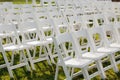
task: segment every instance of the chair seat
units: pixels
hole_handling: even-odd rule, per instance
[[[68,28],[67,27],[69,26],[64,24],[62,25],[58,25],[59,28],[64,27]]]
[[[113,43],[109,45],[111,46],[109,47],[113,47],[120,48],[120,44],[118,43]]]
[[[48,44],[48,41],[29,41],[31,42],[26,42],[27,45],[36,46]]]
[[[82,57],[84,57],[95,60],[101,59],[107,56],[109,54],[103,53],[97,53],[91,52],[87,52],[83,54]]]
[[[69,58],[65,58],[64,61],[66,66],[78,68],[82,68],[92,63],[93,61],[93,60],[82,58],[75,58],[67,57]],[[59,65],[61,65],[60,62],[59,60]]]
[[[89,59],[76,58],[71,58],[73,59],[69,59],[65,61],[65,65],[71,67],[82,68],[92,63],[93,61]]]
[[[51,43],[54,41],[52,40],[54,39],[50,38],[45,39]]]
[[[7,33],[3,34],[5,33],[0,33],[0,37],[3,38],[7,37],[5,36],[10,36],[14,35],[14,32],[10,32],[12,33]]]
[[[19,23],[17,21],[13,21],[13,24],[17,25]]]
[[[24,32],[33,32],[37,29],[35,28],[31,28],[33,29],[29,29]]]
[[[10,45],[6,46],[3,46],[4,50],[7,51],[13,51],[18,50],[22,50],[29,47],[30,46],[24,45]]]
[[[31,28],[33,29],[29,29],[25,31],[22,32],[32,32],[36,31],[36,28]],[[17,30],[17,33],[21,33],[21,31]]]
[[[49,27],[43,27],[41,28],[45,31],[50,30],[53,28],[51,27],[47,26]]]
[[[101,47],[97,49],[97,52],[110,53],[114,53],[120,50],[118,49],[120,48],[115,48],[105,47]]]

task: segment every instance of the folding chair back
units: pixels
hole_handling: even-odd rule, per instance
[[[109,25],[114,25],[114,23],[117,23],[117,18],[115,14],[111,12],[112,13],[107,14],[106,12],[104,15],[108,23],[105,23]]]
[[[16,14],[8,14],[5,18],[5,23],[7,24],[11,23],[9,24],[13,24],[17,25],[21,22],[21,18],[19,14],[14,15]]]
[[[29,58],[32,68],[32,69],[36,70],[35,69],[34,63],[40,62],[46,60],[47,60],[50,65],[50,62],[49,55],[52,60],[54,58],[51,58],[51,52],[49,48],[49,46],[50,42],[46,40],[46,39],[43,32],[41,31],[43,30],[38,28],[38,24],[35,22],[25,22],[23,23],[22,23],[18,26],[20,26],[20,31],[22,36],[23,42],[22,43],[26,44],[33,47],[29,48],[29,50],[27,50],[27,51]],[[33,52],[31,55],[30,51],[32,48]],[[36,47],[39,47],[39,51],[35,50],[38,48]]]
[[[44,6],[56,6],[56,4],[55,0],[41,0],[41,5]]]
[[[54,24],[50,18],[47,13],[40,13],[36,14],[36,19],[40,30],[42,27],[43,32],[45,32],[45,36],[48,37],[54,36],[54,31],[55,31],[53,27],[54,27]]]
[[[22,8],[22,13],[33,13],[35,11],[33,7],[29,8]]]
[[[95,26],[96,27],[100,27],[105,25],[109,22],[108,21],[103,14],[98,14],[94,15],[95,24],[94,22]]]
[[[7,51],[3,53],[5,54],[4,56],[6,56],[6,55],[7,52],[10,51],[12,52],[11,55],[10,61],[8,63],[8,59],[9,58],[5,57],[8,70],[10,75],[10,77],[14,77],[13,76],[12,70],[20,67],[26,66],[29,71],[30,69],[25,53],[24,55],[24,53],[25,45],[20,44],[20,40],[16,30],[15,25],[11,24],[3,24],[5,25],[0,25],[1,31],[0,31],[2,42],[2,44],[4,51]],[[15,52],[21,53],[20,54],[19,58],[20,57],[19,63],[14,63]],[[15,60],[16,62],[19,60]]]
[[[23,43],[25,43],[31,41],[35,41],[39,39],[41,40],[41,37],[38,35],[41,35],[37,33],[39,33],[37,26],[38,25],[34,22],[24,22],[19,24],[19,29],[18,29],[22,35],[22,39]]]
[[[32,22],[37,21],[35,19],[35,15],[32,13],[24,13],[21,15],[21,19],[22,21],[20,22]]]
[[[60,9],[56,6],[48,6],[50,7],[46,7],[48,13],[51,12],[58,11]]]
[[[68,21],[68,22],[71,28],[72,26],[73,30],[80,30],[81,28],[81,19],[78,19],[77,15],[74,13],[74,10],[65,10],[64,15]]]
[[[47,11],[48,10],[44,7],[36,7],[34,8],[35,12],[34,11],[35,14],[40,13],[46,13]]]
[[[57,5],[60,11],[64,11],[65,7],[65,3],[64,0],[56,0]]]
[[[33,8],[31,4],[24,4],[23,3],[22,8]]]
[[[109,44],[111,44],[117,42],[118,42],[118,37],[114,27],[112,26],[106,26],[104,27],[103,28],[104,32],[109,42]]]
[[[92,15],[83,15],[82,17],[83,23],[83,27],[86,28],[91,28],[95,27],[95,23],[94,16]]]
[[[81,52],[81,54],[84,54],[86,52],[91,52],[89,51],[93,52],[93,48],[94,50],[93,45],[90,39],[90,38],[86,29],[82,29],[82,30],[75,31],[74,34],[75,37],[79,46],[81,46],[79,48]]]
[[[6,45],[10,45],[19,44],[20,42],[20,41],[17,34],[15,25],[9,24],[10,25],[6,24],[2,24],[1,26],[0,24],[1,31],[0,29],[1,38],[3,38],[3,42],[5,38],[6,39],[4,43]]]
[[[55,26],[53,27],[57,30],[55,30],[56,35],[66,32],[68,32],[69,28],[68,21],[67,20],[60,11],[55,11],[53,12],[49,12],[50,17],[53,21]]]
[[[80,1],[78,0],[73,0],[74,6],[75,4],[75,9],[81,8]]]
[[[73,0],[65,0],[65,11],[66,9],[73,10],[75,9],[75,4],[74,6]]]
[[[84,60],[87,66],[88,66],[89,63],[92,63],[92,61],[87,59],[83,59],[79,53],[80,51],[76,45],[75,44],[77,43],[75,43],[73,38],[71,34],[72,33],[66,33],[56,36],[56,38],[53,38],[55,44],[56,50],[57,48],[58,57],[59,59],[57,64],[56,71],[55,80],[57,80],[58,70],[58,66],[62,66],[64,71],[67,78],[67,80],[71,80],[73,76],[74,70],[73,68],[81,68],[83,71],[82,70],[85,79],[89,80],[89,78],[90,78],[88,73],[87,68],[84,64],[78,62],[82,62],[80,61],[84,62]],[[71,67],[73,69],[71,70],[70,68],[70,71],[67,70],[67,67]],[[67,44],[68,46],[70,43],[71,48],[67,48]],[[84,70],[85,68],[86,70],[84,74]],[[80,66],[84,66],[84,68],[83,70],[83,67]],[[71,73],[71,77],[70,75]]]
[[[102,27],[97,27],[90,29],[89,35],[90,33],[91,38],[90,38],[94,46],[95,49],[96,47],[95,51],[97,48],[104,47],[108,46],[108,42],[107,41],[104,33],[102,29]]]
[[[75,57],[76,58],[80,58],[81,56],[81,54],[79,54],[79,50],[77,49],[79,49],[76,45],[76,43],[75,43],[73,38],[71,34],[72,33],[66,33],[56,36],[56,40],[57,42],[56,41],[55,46],[58,45],[59,45],[60,51],[60,53],[64,59],[69,59]],[[61,57],[59,55],[58,53],[58,57]],[[56,44],[56,43],[57,43],[57,44]]]

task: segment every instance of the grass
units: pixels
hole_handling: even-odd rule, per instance
[[[56,64],[48,65],[47,61],[42,61],[44,62],[40,62],[35,64],[36,69],[35,71],[31,70],[29,73],[26,69],[26,67],[18,68],[14,70],[13,69],[14,78],[11,79],[8,73],[7,68],[0,69],[0,80],[54,80],[55,70],[56,66],[54,65]],[[120,80],[120,72],[119,73],[115,73],[111,68],[110,70],[106,71],[107,79],[105,80]],[[58,80],[64,80],[65,76],[62,68],[60,67],[59,66],[60,71],[59,72],[59,76]],[[79,76],[78,76],[72,79],[75,80],[83,80],[83,76],[81,75]],[[93,80],[101,80],[100,77],[101,76],[98,76],[92,79]],[[1,56],[0,55],[0,62],[3,63],[4,62],[1,62],[2,60],[3,61]],[[92,72],[96,70],[97,69],[94,69],[92,70],[89,71]],[[17,57],[17,61],[18,59],[19,61],[18,56],[15,56]],[[119,69],[120,70],[120,65],[118,65]],[[106,65],[106,63],[103,64]],[[79,69],[75,70],[76,71]]]

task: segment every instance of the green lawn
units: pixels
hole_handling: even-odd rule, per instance
[[[36,71],[27,72],[26,69],[27,68],[22,67],[24,68],[21,68],[13,70],[14,75],[14,79],[10,79],[7,69],[0,69],[0,80],[54,80],[55,70],[55,65],[51,66],[50,66],[45,62],[42,62],[38,63],[34,66],[36,66]],[[117,74],[112,71],[114,70],[108,70],[107,72],[106,70],[107,78],[106,80],[120,80],[120,73],[117,73]],[[62,68],[60,68],[59,80],[63,80],[65,78]],[[83,75],[76,77],[72,80],[82,80],[83,77],[81,76]],[[100,76],[98,76],[92,79],[93,80],[100,80]],[[119,66],[120,68],[120,65]]]

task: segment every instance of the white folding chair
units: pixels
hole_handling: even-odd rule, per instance
[[[22,7],[22,5],[20,4],[13,4],[12,7],[12,9],[21,9]]]
[[[104,28],[104,32],[106,36],[108,41],[108,45],[111,47],[116,48],[120,48],[119,35],[117,30],[112,26],[105,26]],[[116,53],[115,56],[116,59],[118,59],[120,55],[120,54]],[[120,63],[119,59],[117,62],[118,65]]]
[[[51,12],[58,11],[60,9],[56,6],[47,6],[49,7],[45,7],[48,13]]]
[[[52,37],[56,36],[55,35],[54,23],[53,23],[52,19],[50,19],[46,17],[45,17],[42,19],[37,19],[37,21],[36,21],[38,25],[38,29],[42,34],[42,35],[47,42],[48,42],[51,53],[55,53],[54,52],[54,51],[53,48],[54,49],[53,45],[53,41]],[[50,54],[51,59],[53,59],[53,58]],[[55,63],[53,60],[51,61],[54,63]],[[53,50],[53,52],[51,51]],[[45,18],[46,19],[44,19],[44,18]]]
[[[79,4],[82,6],[82,10],[84,11],[84,14],[94,14],[94,10],[95,10],[93,5],[91,4],[93,3],[88,2],[84,2],[84,1]],[[92,5],[89,5],[90,4]]]
[[[30,70],[30,67],[27,60],[25,53],[26,48],[30,47],[29,46],[21,44],[20,45],[20,40],[18,35],[17,34],[16,30],[15,25],[11,24],[7,25],[8,24],[2,24],[4,25],[0,25],[0,30],[1,28],[0,32],[0,36],[2,41],[3,50],[1,50],[5,53],[4,54],[6,65],[8,69],[10,76],[10,77],[14,77],[13,76],[12,70],[18,68],[25,66],[26,66],[27,70],[31,71]],[[8,61],[8,57],[6,55],[7,51],[8,53],[9,51],[12,52],[11,56],[10,61]],[[19,55],[20,58],[18,62],[16,63],[13,62],[18,60],[15,60],[16,54],[17,52],[20,56]]]
[[[51,19],[52,19],[54,23],[54,26],[55,30],[54,28],[55,31],[55,35],[58,35],[62,33],[70,31],[69,30],[69,24],[66,17],[64,17],[61,11],[52,11],[54,12],[49,12],[49,15]]]
[[[81,29],[83,30],[75,31],[73,33],[73,37],[74,39],[80,47],[79,48],[81,51],[82,57],[87,57],[89,59],[95,60],[97,68],[98,68],[98,72],[101,76],[101,78],[105,79],[106,77],[105,72],[103,71],[105,71],[103,66],[102,63],[102,59],[108,56],[108,54],[104,53],[94,52],[94,48],[92,47],[94,47],[91,41],[87,31],[86,29]],[[92,77],[93,77],[97,75],[99,74],[94,74],[92,75],[91,73]]]
[[[13,13],[9,14],[5,17],[5,23],[8,24],[15,24],[16,26],[16,28],[21,21],[21,18],[19,14],[11,14]]]
[[[120,3],[116,2],[112,2],[113,10],[119,22],[120,22],[120,14],[119,16],[120,10],[120,5],[119,7]]]
[[[4,20],[5,18],[4,17],[0,15],[0,24],[4,24],[5,21]]]
[[[98,1],[100,2],[96,1],[95,4],[97,8],[97,10],[99,13],[103,13],[104,12],[104,8],[106,4],[104,1]]]
[[[65,9],[63,10],[70,9],[74,10],[75,8],[75,4],[74,6],[73,0],[67,0],[63,1],[65,2]]]
[[[70,68],[72,68],[72,70],[75,68],[80,68],[82,72],[84,77],[86,80],[90,80],[89,74],[88,73],[88,69],[87,69],[89,65],[90,64],[94,61],[92,60],[86,59],[81,56],[80,56],[79,52],[80,53],[77,47],[74,42],[70,33],[64,33],[66,34],[62,34],[58,36],[57,36],[54,38],[53,38],[55,45],[56,50],[57,48],[58,57],[58,61],[56,67],[55,80],[57,80],[58,73],[59,67],[60,66],[62,66],[63,69],[66,77],[66,80],[72,80],[73,70],[72,72]],[[67,52],[67,50],[68,50],[66,46],[68,45],[66,44],[71,44],[71,52]]]
[[[5,18],[8,13],[8,11],[6,11],[6,7],[4,5],[0,5],[0,16]]]
[[[20,18],[21,16],[21,22],[32,22],[36,21],[35,18],[35,17],[34,13],[25,13],[21,14]]]
[[[60,11],[64,11],[65,7],[65,1],[63,0],[56,0],[57,7],[58,7]]]
[[[12,8],[13,3],[11,2],[5,2],[1,5],[5,6],[3,7],[7,9],[5,10],[8,10]]]
[[[41,5],[44,6],[56,6],[56,0],[41,0]]]
[[[116,36],[119,38],[117,39],[119,43],[120,41],[120,23],[115,23],[114,26],[111,26],[115,28],[114,29],[116,33]]]
[[[20,5],[16,4],[13,4],[11,9],[8,10],[8,13],[17,14],[21,14],[22,10],[21,12],[21,7],[23,7],[19,4]]]
[[[33,8],[32,4],[25,4],[21,5],[22,10],[24,7],[24,9],[27,8]]]
[[[103,14],[95,14],[94,17],[94,26],[97,27],[101,27],[105,25],[108,25],[109,22],[108,21]]]
[[[82,16],[83,28],[94,28],[95,26],[95,22],[94,15],[84,15]]]
[[[48,38],[52,38],[50,37],[54,36],[54,30],[55,32],[54,27],[54,25],[51,19],[50,18],[48,13],[46,12],[44,13],[36,13],[35,16],[36,14],[35,18],[36,16],[36,20],[40,29],[42,28],[43,32],[44,32],[46,37]]]
[[[23,14],[24,13],[34,13],[34,11],[35,11],[33,7],[29,7],[31,8],[21,8]]]
[[[35,12],[33,13],[46,13],[47,11],[48,10],[44,7],[34,7]]]
[[[0,51],[2,56],[5,63],[1,64],[0,65],[0,69],[3,68],[7,67],[9,74],[11,73],[9,65],[10,65],[10,64],[7,58],[6,53],[4,50],[2,43],[2,40],[0,38]]]
[[[75,4],[75,9],[81,8],[80,1],[81,0],[73,0],[74,6]]]
[[[29,59],[31,65],[33,70],[35,70],[35,68],[34,64],[38,62],[40,62],[46,60],[47,60],[50,65],[50,62],[49,55],[52,61],[53,58],[51,58],[51,50],[49,48],[49,42],[42,36],[45,34],[40,31],[39,30],[38,26],[36,22],[24,22],[20,24],[19,25],[19,30],[21,34],[22,38],[22,43],[33,47],[29,48],[29,50],[27,50],[28,55]],[[38,56],[37,54],[36,49],[38,45],[40,47],[39,49]],[[33,56],[30,52],[31,48],[33,51]],[[44,49],[44,53],[43,51]]]
[[[50,17],[54,26],[53,25],[54,31],[55,34],[53,35],[56,36],[64,33],[69,32],[69,25],[67,20],[63,15],[61,11],[50,11],[49,13],[49,17]],[[51,50],[54,50],[53,51],[52,55],[53,57],[54,58],[59,56],[56,54],[56,50],[52,45]],[[54,46],[54,43],[53,44]],[[52,49],[52,48],[53,48],[54,49]]]
[[[119,51],[119,48],[112,48],[108,46],[108,40],[107,42],[106,37],[102,29],[102,27],[97,27],[93,28],[88,30],[91,30],[89,32],[90,36],[89,34],[92,44],[93,42],[94,50],[94,51],[99,52],[105,53],[110,55],[109,56],[111,64],[110,66],[105,68],[105,70],[110,69],[112,67],[116,73],[117,71],[118,73],[118,68],[115,61],[115,57],[114,54]]]
[[[68,20],[69,25],[73,27],[74,30],[80,30],[82,26],[82,23],[81,25],[82,22],[82,18],[81,20],[80,15],[78,19],[77,13],[73,12],[76,10],[65,10],[63,13],[64,17]]]

